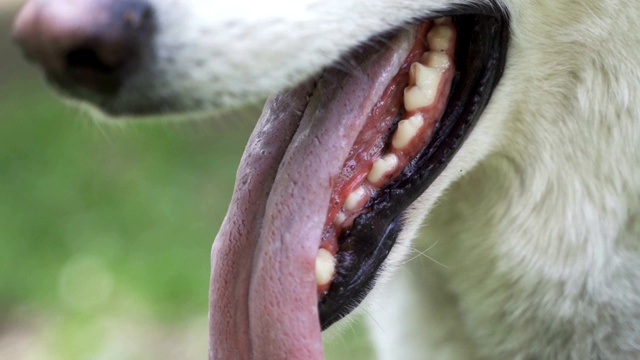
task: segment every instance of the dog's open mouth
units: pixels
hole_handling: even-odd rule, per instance
[[[394,245],[403,224],[403,212],[424,192],[447,165],[464,141],[482,112],[499,80],[505,63],[508,29],[506,15],[489,11],[480,14],[462,15],[453,14],[421,21],[355,50],[335,66],[327,69],[317,78],[273,98],[267,103],[262,117],[251,138],[239,169],[235,193],[226,219],[214,245],[211,302],[211,347],[215,358],[312,359],[322,358],[321,331],[353,310],[372,287],[379,269]]]

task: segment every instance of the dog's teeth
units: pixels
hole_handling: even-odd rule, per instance
[[[430,51],[425,53],[422,57],[420,62],[425,65],[432,68],[436,68],[440,70],[444,70],[448,69],[451,65],[450,61],[449,56],[441,52]]]
[[[359,187],[350,194],[346,199],[343,207],[347,210],[355,210],[362,206],[362,203],[366,196],[366,191],[363,187]]]
[[[452,23],[452,21],[450,17],[443,17],[435,19],[434,18],[434,23],[437,25],[448,25]]]
[[[398,164],[398,157],[394,154],[388,154],[374,162],[371,170],[368,175],[367,180],[372,183],[375,184],[379,183],[385,175],[396,168]]]
[[[402,149],[406,147],[409,143],[413,137],[417,135],[421,126],[422,126],[424,121],[422,116],[420,114],[416,114],[408,119],[402,120],[398,123],[398,127],[392,138],[392,146],[397,149]]]
[[[442,73],[437,69],[425,66],[419,63],[414,63],[411,68],[415,68],[415,82],[416,86],[420,88],[424,92],[428,95],[429,104],[431,104],[435,98],[438,87],[442,78]]]
[[[446,51],[449,47],[450,41],[453,34],[453,30],[448,26],[442,26],[434,26],[429,32],[427,36],[427,40],[429,45],[430,50],[435,51]]]
[[[430,102],[427,101],[427,96],[420,88],[416,86],[407,87],[404,92],[404,106],[407,111],[411,111],[430,105]]]
[[[412,64],[410,71],[410,82],[415,83],[415,86],[410,86],[405,89],[404,96],[404,103],[406,111],[410,111],[431,105],[434,101],[437,94],[437,90],[442,77],[441,71],[437,69],[428,67],[418,62]]]
[[[334,224],[338,226],[342,225],[346,220],[346,216],[343,212],[339,212],[335,217],[333,221]]]
[[[316,285],[321,286],[328,284],[332,279],[334,275],[335,269],[335,259],[333,255],[327,250],[323,248],[320,248],[317,255],[316,260],[315,266],[316,278]]]

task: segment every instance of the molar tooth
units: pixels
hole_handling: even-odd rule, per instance
[[[431,102],[435,98],[435,94],[437,90],[439,84],[442,78],[442,73],[437,69],[425,66],[419,63],[415,63],[411,66],[415,68],[415,72],[416,76],[415,80],[415,84],[426,93],[432,96]]]
[[[317,255],[315,264],[316,282],[317,286],[322,286],[328,284],[332,279],[334,275],[335,271],[335,257],[327,250],[323,248],[320,248]]]
[[[442,78],[442,74],[440,70],[428,67],[420,63],[417,62],[412,64],[410,71],[410,83],[415,83],[415,86],[406,88],[404,95],[404,103],[406,111],[411,111],[423,107],[431,105],[434,101],[436,96],[438,87]]]
[[[430,103],[428,100],[428,95],[417,86],[412,86],[406,88],[404,92],[404,106],[407,111],[411,111],[430,105]]]
[[[430,50],[437,51],[444,51],[448,49],[451,38],[453,35],[453,30],[449,26],[443,25],[439,25],[432,28],[427,35],[427,39],[429,46]]]
[[[397,149],[402,149],[407,146],[412,138],[418,134],[420,128],[423,124],[424,121],[422,116],[419,113],[407,119],[402,120],[398,123],[398,127],[392,138],[392,146]]]
[[[420,61],[423,64],[429,67],[436,68],[440,70],[444,70],[449,68],[451,64],[449,56],[440,52],[430,51],[423,54]]]
[[[393,170],[397,167],[398,163],[398,157],[394,154],[387,154],[381,158],[376,160],[373,164],[372,168],[367,178],[369,182],[374,183],[378,183],[384,176],[384,175]]]
[[[365,197],[366,193],[365,189],[361,186],[355,190],[349,195],[345,201],[344,206],[345,210],[357,210],[361,202]]]

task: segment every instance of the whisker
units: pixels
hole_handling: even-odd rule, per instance
[[[439,241],[439,240],[434,243],[434,244],[430,245],[426,250],[420,251],[414,248],[411,249],[417,253],[414,257],[413,257],[403,262],[403,264],[406,264],[420,257],[422,257],[426,258],[443,267],[447,269],[450,269],[450,267],[436,260],[428,255],[427,256],[427,252],[433,248]]]

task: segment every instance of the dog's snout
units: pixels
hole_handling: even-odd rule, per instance
[[[136,66],[144,54],[144,50],[150,42],[153,32],[153,19],[151,7],[143,0],[30,0],[22,9],[15,21],[13,29],[13,36],[28,58],[42,66],[49,78],[65,89],[85,88],[101,95],[109,95],[117,92],[125,78]]]

